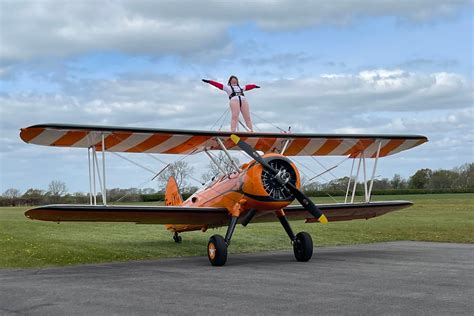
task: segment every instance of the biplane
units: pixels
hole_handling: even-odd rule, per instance
[[[58,222],[130,222],[144,224],[163,224],[172,234],[175,242],[181,242],[180,233],[228,226],[224,237],[218,234],[210,237],[207,250],[210,263],[215,266],[223,266],[227,260],[227,250],[238,223],[245,226],[251,223],[279,221],[290,239],[296,260],[305,262],[311,259],[313,251],[313,243],[310,235],[305,232],[293,233],[289,220],[304,220],[308,223],[322,223],[360,219],[368,219],[408,207],[413,204],[408,201],[394,201],[372,202],[371,196],[378,159],[415,147],[427,141],[426,136],[410,135],[304,134],[300,133],[245,132],[203,131],[57,124],[43,124],[21,129],[20,138],[27,143],[48,146],[81,148],[88,149],[90,196],[90,203],[81,205],[49,205],[32,208],[24,213],[28,219]],[[169,178],[165,193],[165,205],[154,206],[132,205],[111,205],[107,203],[105,160],[107,152],[190,155],[204,153],[221,169],[219,173],[183,202],[174,177]],[[291,156],[343,156],[353,160],[344,203],[316,204],[302,192],[300,173]],[[232,165],[231,171],[221,168],[212,153],[217,150],[223,151]],[[364,202],[355,202],[354,197],[359,177],[363,172]],[[238,165],[229,153],[236,150],[244,152],[252,159],[248,162]],[[367,173],[366,162],[371,158],[374,166],[369,180]],[[97,181],[100,185],[102,204],[98,203]],[[102,168],[97,157],[102,155]],[[295,199],[299,204],[291,204]]]

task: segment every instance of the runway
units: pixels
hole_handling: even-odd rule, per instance
[[[474,245],[402,241],[371,244],[314,248],[313,260],[307,263],[295,262],[292,251],[245,254],[231,254],[225,267],[211,267],[205,257],[154,260],[41,269],[0,269],[0,315],[34,314],[43,315],[70,314],[122,314],[127,315],[148,314],[335,314],[471,314],[474,310]]]

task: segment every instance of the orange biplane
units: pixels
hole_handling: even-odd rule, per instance
[[[427,141],[426,137],[418,135],[364,135],[271,133],[263,132],[250,133],[244,132],[234,134],[222,131],[198,131],[56,124],[44,124],[21,129],[20,138],[27,143],[49,146],[87,148],[89,161],[90,204],[78,205],[45,205],[28,210],[24,215],[31,219],[57,222],[66,221],[82,221],[131,222],[144,224],[165,224],[176,242],[182,242],[179,233],[227,226],[225,237],[213,234],[208,243],[208,257],[212,265],[221,266],[226,263],[228,247],[237,224],[245,225],[279,220],[291,241],[296,259],[300,261],[308,261],[312,258],[313,246],[311,236],[305,232],[294,233],[288,220],[304,220],[309,223],[372,218],[413,205],[408,201],[371,202],[371,193],[378,159],[415,147]],[[183,202],[174,177],[169,179],[165,195],[165,206],[108,205],[106,193],[105,152],[164,154],[184,154],[188,155],[204,152],[219,167],[211,151],[220,150],[226,154],[233,167],[231,172],[224,170]],[[344,203],[324,204],[314,204],[300,189],[300,173],[290,156],[345,156],[353,161]],[[355,190],[362,165],[365,202],[354,202]],[[243,151],[253,159],[249,162],[238,166],[228,152],[233,150]],[[367,179],[365,161],[374,158],[371,178]],[[96,181],[101,186],[102,205],[97,205]],[[102,152],[102,169],[99,163],[97,152]],[[296,199],[300,205],[290,205]]]

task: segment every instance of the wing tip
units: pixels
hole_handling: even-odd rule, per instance
[[[34,127],[29,127],[25,128],[21,128],[20,131],[20,137],[25,143],[29,143],[36,137],[44,131],[44,128]]]

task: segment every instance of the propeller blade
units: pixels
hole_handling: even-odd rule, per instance
[[[258,152],[247,143],[241,140],[239,136],[232,134],[230,137],[232,141],[236,144],[245,152],[252,158],[256,160],[259,163],[268,171],[274,175],[275,175],[279,172],[276,170],[265,161],[258,153]]]
[[[290,181],[283,184],[282,185],[291,192],[300,203],[306,209],[323,224],[327,224],[328,222],[327,218],[317,206],[301,191],[294,185]],[[237,135],[233,134],[231,136],[232,141],[236,144],[245,152],[259,163],[270,173],[275,176],[278,174],[278,171],[276,170],[263,159],[254,148],[253,148],[247,143],[243,141]]]
[[[326,217],[318,207],[313,203],[311,199],[306,196],[306,195],[290,182],[289,182],[284,186],[287,186],[285,187],[291,191],[291,192],[303,207],[308,211],[316,218],[317,218],[319,222],[323,224],[327,224],[328,222],[327,218]]]

